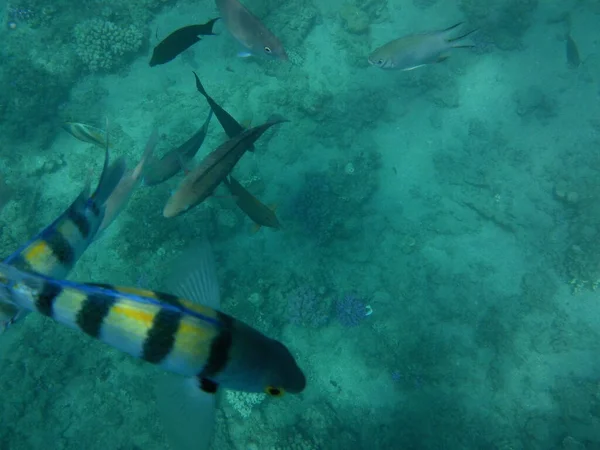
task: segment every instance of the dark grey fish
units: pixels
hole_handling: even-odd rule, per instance
[[[282,118],[274,118],[264,124],[244,131],[224,143],[204,158],[200,164],[187,175],[173,195],[168,200],[163,211],[163,215],[168,218],[177,216],[187,211],[200,203],[210,196],[219,184],[224,181],[244,154],[265,131],[274,125],[287,120]]]
[[[275,213],[275,207],[270,207],[264,204],[252,194],[234,178],[230,175],[229,180],[225,179],[224,183],[235,198],[236,203],[241,210],[256,224],[253,231],[257,231],[263,226],[281,230],[281,225]]]
[[[581,65],[581,61],[580,56],[577,45],[569,33],[566,36],[566,55],[568,66],[573,69],[577,68]]]
[[[199,35],[215,35],[212,30],[214,23],[220,18],[215,18],[204,24],[185,26],[173,32],[164,39],[155,47],[149,64],[151,67],[167,63],[196,43],[201,40]]]
[[[243,126],[232,116],[218,104],[214,100],[213,98],[209,96],[201,83],[197,74],[193,71],[195,78],[197,90],[205,97],[209,105],[229,138],[233,138],[245,130],[246,128]],[[254,146],[248,150],[250,151],[254,151]]]
[[[167,153],[161,159],[153,159],[148,165],[144,172],[144,184],[148,186],[153,186],[161,183],[176,175],[188,162],[192,160],[204,142],[213,113],[211,109],[207,118],[199,130],[183,144]]]

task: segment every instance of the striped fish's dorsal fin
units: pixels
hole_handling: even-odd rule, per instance
[[[194,303],[218,310],[220,306],[220,294],[213,253],[207,238],[201,238],[187,247],[185,251],[178,257],[172,265],[171,273],[166,283],[168,291],[173,293],[184,299]]]

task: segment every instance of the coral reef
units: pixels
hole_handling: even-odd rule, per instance
[[[335,305],[336,309],[336,315],[339,322],[345,327],[354,327],[360,324],[367,317],[368,311],[367,305],[359,298],[353,295],[348,294],[337,300]]]
[[[330,316],[330,305],[313,289],[307,286],[303,286],[296,289],[288,299],[288,313],[290,322],[294,324],[312,328],[316,328],[324,325],[328,323]]]
[[[141,29],[137,25],[120,26],[110,21],[93,18],[77,24],[74,30],[74,36],[76,48],[76,53],[85,67],[91,72],[102,71],[108,71],[118,69],[128,61],[141,48],[143,36]]]
[[[360,226],[360,219],[362,215],[362,207],[374,193],[378,185],[378,179],[374,171],[379,165],[379,153],[372,151],[361,152],[361,153],[351,160],[335,160],[330,163],[330,170],[326,172],[319,171],[309,172],[304,175],[304,181],[291,197],[287,207],[287,214],[298,226],[301,232],[308,236],[319,245],[325,245],[336,239],[350,239]]]

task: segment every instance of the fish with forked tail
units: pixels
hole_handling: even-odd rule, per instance
[[[201,40],[200,35],[212,35],[216,34],[212,30],[214,23],[220,18],[215,18],[204,24],[196,25],[191,25],[180,28],[170,34],[155,47],[149,65],[152,67],[170,62],[173,59],[193,45]]]
[[[206,91],[196,73],[193,70],[197,89],[206,99],[208,103],[228,137],[232,138],[243,132],[246,128],[242,125],[213,99]],[[253,147],[250,151],[254,151]]]
[[[234,197],[237,205],[255,224],[253,231],[256,232],[263,226],[275,229],[281,229],[281,225],[275,213],[275,209],[264,204],[257,198],[253,195],[234,178],[229,175],[229,179],[225,179],[224,183]]]
[[[207,134],[209,124],[213,114],[212,108],[202,126],[196,133],[180,146],[168,152],[161,159],[153,159],[148,165],[143,176],[145,185],[150,186],[158,185],[174,176],[183,169],[186,164],[193,159],[196,154],[203,143]]]
[[[202,162],[186,176],[178,188],[168,200],[163,210],[163,215],[168,218],[180,215],[202,202],[212,194],[216,188],[230,173],[234,167],[244,154],[264,132],[274,125],[288,121],[280,117],[275,117],[264,124],[244,131],[224,143],[204,158]]]
[[[368,58],[369,63],[374,66],[382,69],[407,71],[415,69],[423,66],[442,62],[448,58],[448,53],[451,49],[458,48],[471,48],[475,45],[462,43],[462,40],[473,33],[478,30],[473,30],[460,36],[452,38],[449,34],[463,23],[461,22],[444,30],[420,34],[409,35],[389,42],[371,53]]]
[[[264,56],[270,58],[284,60],[289,60],[284,48],[280,41],[259,19],[237,0],[216,0],[216,5],[225,24],[229,31],[239,43],[240,43],[249,50],[239,55],[242,56]]]

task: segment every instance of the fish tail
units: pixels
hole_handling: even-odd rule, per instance
[[[463,25],[465,23],[463,22],[459,22],[454,25],[453,25],[448,28],[441,31],[441,33],[445,34]]]
[[[157,129],[154,129],[146,144],[144,152],[138,164],[134,170],[132,177],[136,179],[140,176],[143,171],[146,164],[151,158],[154,150],[158,142],[159,138]]]
[[[109,144],[108,121],[107,122],[105,156],[103,169],[97,188],[90,198],[95,203],[98,205],[104,205],[120,181],[125,171],[126,167],[124,158],[120,158],[111,165],[109,165],[110,154],[109,153]]]
[[[216,21],[220,20],[220,17],[219,17],[212,19],[204,25],[207,27],[208,27],[209,32],[205,33],[208,35],[217,35],[217,33],[214,33],[212,29]]]
[[[44,281],[40,276],[23,271],[12,265],[2,262],[0,265],[0,301],[25,309],[30,311],[34,309],[31,300],[30,291],[38,292],[44,287]]]
[[[209,97],[203,86],[200,81],[200,80],[195,71],[193,71],[194,77],[195,77],[196,87],[198,91],[199,92],[208,99]]]

